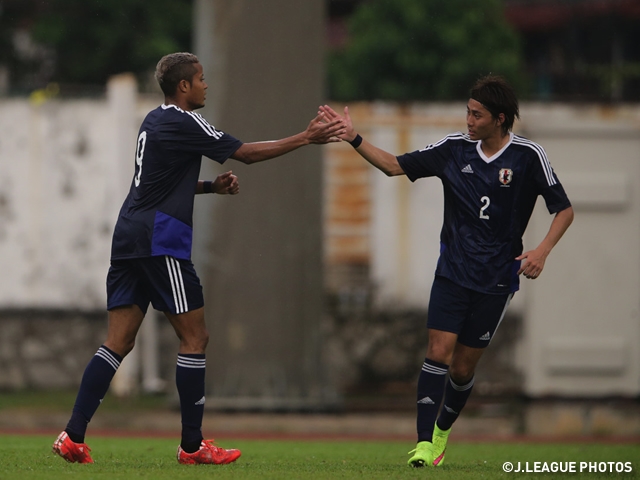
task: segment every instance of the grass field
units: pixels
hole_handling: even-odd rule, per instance
[[[175,461],[176,441],[157,438],[135,438],[93,437],[88,440],[96,463],[91,465],[69,464],[51,453],[50,448],[55,435],[2,435],[0,439],[0,479],[38,480],[71,478],[80,480],[99,479],[148,479],[161,480],[213,478],[220,479],[374,479],[423,478],[448,480],[463,479],[587,478],[591,479],[640,478],[640,445],[590,444],[480,443],[452,443],[449,447],[445,466],[437,469],[412,469],[406,465],[407,452],[412,446],[406,442],[360,441],[306,441],[243,440],[223,439],[221,446],[240,448],[244,455],[234,464],[223,466],[182,466]],[[521,462],[521,468],[525,470],[525,462],[529,462],[529,469],[534,470],[534,462],[576,462],[577,473],[504,473],[502,466],[507,461],[514,463]],[[579,462],[632,462],[633,473],[579,473]]]

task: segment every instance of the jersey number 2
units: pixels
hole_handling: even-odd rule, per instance
[[[142,163],[146,141],[147,136],[146,131],[142,131],[139,136],[137,142],[136,159],[136,163],[138,167],[138,172],[134,179],[135,186],[138,187],[141,181],[142,167]]]
[[[485,213],[485,210],[489,207],[490,203],[490,199],[488,196],[484,196],[480,199],[483,204],[483,205],[480,209],[479,218],[482,219],[487,220],[491,217]]]

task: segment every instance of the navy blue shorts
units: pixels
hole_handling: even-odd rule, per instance
[[[180,314],[203,307],[204,302],[201,284],[191,261],[165,256],[112,260],[107,279],[107,309],[110,310],[117,307],[136,304],[145,314],[150,302],[154,309],[164,312],[168,311],[174,314]]]
[[[488,346],[503,319],[513,294],[497,295],[484,294],[461,286],[442,276],[436,276],[432,287],[428,313],[427,328],[454,333],[458,335],[458,342],[473,348],[483,348]]]

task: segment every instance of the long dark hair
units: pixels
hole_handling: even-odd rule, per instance
[[[512,129],[515,119],[519,119],[519,102],[513,89],[502,76],[496,75],[487,75],[477,80],[470,93],[470,97],[480,103],[491,113],[494,118],[498,118],[500,113],[504,113],[505,119],[501,126],[505,134]]]

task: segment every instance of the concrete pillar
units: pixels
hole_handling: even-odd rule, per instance
[[[133,152],[135,148],[136,128],[135,124],[136,118],[137,83],[135,77],[131,74],[121,74],[110,78],[107,85],[107,100],[112,114],[115,158],[112,167],[112,176],[119,192],[113,196],[115,204],[119,205],[125,197],[131,181],[133,160]],[[139,391],[138,385],[140,356],[138,347],[134,349],[123,361],[112,382],[110,389],[113,394],[120,397],[131,396]]]
[[[195,221],[202,220],[202,210],[212,212],[205,228],[196,224],[196,251],[194,261],[204,283],[208,323],[211,333],[208,355],[208,406],[235,409],[321,409],[336,403],[335,391],[324,376],[321,348],[320,324],[323,310],[322,253],[322,180],[321,147],[309,146],[278,159],[250,166],[231,161],[216,172],[232,169],[239,177],[242,192],[236,197],[198,199],[199,214]],[[282,138],[304,130],[323,100],[324,4],[323,0],[254,2],[239,0],[201,0],[196,3],[196,52],[204,63],[209,86],[209,109],[203,113],[219,128],[247,142]],[[202,207],[205,200],[213,206]]]

